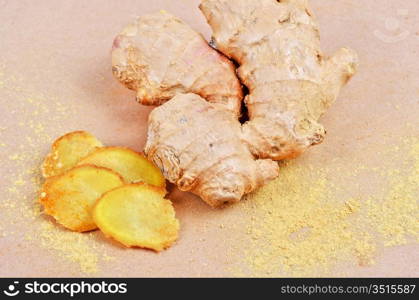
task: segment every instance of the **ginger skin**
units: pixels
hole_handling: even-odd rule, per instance
[[[232,63],[207,45],[200,35],[194,32],[181,21],[166,13],[145,16],[129,27],[115,40],[113,54],[114,75],[129,88],[136,90],[138,102],[145,104],[160,105],[151,112],[145,153],[162,171],[166,179],[178,186],[180,190],[193,192],[213,207],[240,200],[243,195],[252,191],[278,176],[278,164],[274,161],[297,156],[310,146],[322,142],[326,131],[317,121],[336,98],[341,88],[355,72],[357,65],[357,56],[353,51],[343,48],[330,58],[325,58],[321,52],[318,28],[305,0],[203,0],[200,7],[213,30],[213,38],[219,51],[239,63],[238,76],[250,91],[244,100],[249,113],[249,121],[242,125],[238,120],[242,94],[240,83],[235,75]]]
[[[351,50],[343,48],[330,58],[325,58],[321,52],[318,25],[308,6],[308,0],[202,0],[200,7],[213,31],[213,39],[218,50],[239,64],[238,75],[250,91],[245,100],[249,115],[249,121],[243,125],[243,137],[256,157],[278,160],[296,157],[309,147],[322,142],[326,132],[322,125],[317,122],[320,117],[335,100],[341,88],[354,74],[357,68],[357,55]]]
[[[239,116],[241,103],[243,97],[241,85],[235,73],[235,68],[231,61],[210,47],[203,37],[178,18],[164,11],[142,16],[133,23],[127,26],[114,40],[112,52],[112,69],[116,78],[129,88],[137,92],[137,101],[145,105],[160,105],[169,100],[179,93],[187,93],[191,92],[199,95],[208,101],[219,105]]]
[[[148,137],[145,152],[149,159],[153,161],[162,171],[167,180],[175,184],[183,191],[190,191],[198,195],[206,202],[216,208],[226,203],[238,202],[243,195],[252,191],[278,176],[278,164],[270,159],[259,159],[255,160],[245,143],[240,140],[241,125],[233,115],[224,110],[209,103],[196,94],[178,94],[174,98],[151,112],[149,119]]]

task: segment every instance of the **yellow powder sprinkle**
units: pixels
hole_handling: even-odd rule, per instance
[[[96,247],[91,246],[89,242],[90,238],[89,234],[79,234],[63,230],[55,224],[45,221],[41,226],[39,238],[42,246],[48,249],[53,250],[61,257],[78,264],[83,272],[90,274],[98,272],[98,256]]]
[[[339,263],[355,259],[359,265],[368,265],[374,262],[374,254],[383,246],[403,245],[413,240],[419,241],[419,208],[418,204],[419,186],[419,146],[417,138],[407,138],[401,144],[379,154],[384,158],[378,166],[367,167],[361,163],[335,161],[322,169],[293,161],[282,165],[279,178],[254,193],[247,196],[239,205],[246,213],[242,221],[247,237],[240,240],[233,249],[239,264],[232,270],[234,275],[247,276],[327,276]],[[360,172],[366,172],[371,182],[384,182],[385,188],[377,191],[372,188],[367,194],[364,190],[357,198],[349,195],[359,190],[358,180]],[[336,174],[345,179],[342,181],[336,180]],[[355,167],[355,171],[344,171]]]
[[[411,168],[410,173],[404,174],[399,170],[388,170],[389,184],[389,188],[383,200],[373,196],[368,198],[366,202],[367,216],[371,223],[383,237],[385,246],[390,246],[403,245],[409,243],[409,237],[415,238],[419,242],[419,206],[418,202],[419,196],[419,143],[416,139],[404,141],[410,149],[406,160],[410,162]]]
[[[116,259],[116,258],[112,256],[106,255],[108,254],[103,254],[102,257],[103,261],[109,262],[117,260]]]
[[[21,156],[19,154],[15,153],[15,154],[9,156],[9,159],[13,161],[20,160],[22,160]]]
[[[41,215],[41,209],[37,200],[39,187],[42,183],[42,178],[40,172],[40,165],[54,138],[68,131],[65,121],[73,115],[78,115],[75,107],[69,106],[72,102],[62,100],[53,96],[48,96],[31,89],[28,83],[13,75],[7,76],[5,71],[0,70],[0,78],[3,83],[0,87],[0,92],[11,97],[13,101],[2,102],[2,109],[11,113],[19,112],[12,124],[0,124],[0,137],[2,141],[10,141],[6,144],[1,142],[2,151],[5,155],[0,155],[0,161],[7,172],[3,172],[0,182],[4,190],[0,203],[0,236],[15,235],[16,239],[21,238],[11,231],[15,225],[25,229],[22,238],[33,243],[35,247],[41,247],[49,251],[65,261],[79,266],[82,272],[91,274],[99,271],[98,266],[99,261],[109,261],[113,259],[105,254],[105,249],[100,247],[91,234],[82,234],[66,231],[46,220]],[[25,135],[19,136],[7,129],[19,127],[24,128]],[[0,64],[0,69],[6,68]]]
[[[326,174],[323,170],[316,170],[310,167],[300,167],[293,163],[287,163],[281,167],[281,177],[255,193],[248,196],[243,205],[248,214],[251,215],[247,231],[250,238],[244,251],[246,267],[252,276],[286,275],[301,276],[325,273],[336,263],[357,254],[364,264],[370,262],[375,249],[371,242],[371,238],[367,233],[359,234],[351,225],[351,219],[353,215],[359,208],[359,201],[352,199],[345,203],[337,203],[333,201]]]
[[[25,181],[21,180],[23,179],[19,179],[15,181],[14,180],[14,185],[21,186],[25,184]]]
[[[2,226],[0,224],[0,238],[5,237],[7,235],[6,232]]]

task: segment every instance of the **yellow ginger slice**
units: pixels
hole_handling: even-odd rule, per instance
[[[160,170],[142,155],[130,149],[119,147],[105,147],[98,149],[80,161],[78,165],[91,164],[111,169],[121,175],[126,183],[143,182],[160,187],[165,187],[165,180]]]
[[[75,131],[66,134],[57,139],[53,144],[51,151],[46,157],[42,165],[42,174],[45,178],[61,174],[75,166],[79,160],[98,148],[103,146],[102,143],[89,133],[84,131]]]
[[[97,202],[93,211],[93,217],[96,224],[105,235],[118,241],[128,247],[132,247],[136,246],[160,251],[165,249],[174,243],[178,236],[179,227],[179,223],[175,216],[175,212],[170,200],[164,199],[165,191],[164,189],[142,183],[130,184],[119,187],[104,194]]]
[[[40,201],[44,208],[45,213],[54,217],[56,221],[65,227],[74,231],[81,232],[93,230],[97,228],[92,217],[92,210],[95,203],[100,196],[105,192],[120,186],[124,183],[122,177],[113,171],[108,169],[91,165],[82,165],[74,168],[60,175],[48,178],[43,185],[40,194]]]

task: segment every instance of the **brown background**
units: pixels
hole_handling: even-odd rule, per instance
[[[139,15],[162,9],[174,13],[208,38],[211,32],[198,8],[199,0],[68,0],[64,1],[0,0],[0,120],[1,148],[0,191],[9,212],[4,208],[0,211],[0,276],[85,276],[78,264],[56,253],[37,243],[38,237],[32,227],[36,226],[37,219],[25,221],[26,212],[19,208],[20,201],[31,201],[36,184],[24,170],[39,165],[42,155],[46,154],[52,139],[66,132],[80,129],[92,132],[106,144],[123,145],[142,150],[145,141],[147,116],[150,109],[134,103],[134,94],[123,87],[112,76],[110,66],[110,48],[113,38],[127,22]],[[352,47],[359,53],[361,64],[359,73],[343,91],[339,99],[322,120],[329,132],[325,143],[305,153],[304,161],[354,155],[368,164],[370,159],[377,159],[373,144],[382,143],[385,137],[418,136],[419,60],[419,2],[414,0],[312,0],[312,6],[320,22],[324,52],[330,53],[342,46]],[[172,195],[182,227],[180,240],[174,247],[160,254],[137,249],[124,249],[113,243],[108,243],[98,232],[91,235],[100,253],[104,252],[115,259],[99,261],[99,271],[92,276],[229,276],[230,252],[225,242],[234,232],[229,230],[231,216],[241,214],[234,207],[221,211],[211,209],[191,195],[176,192]],[[376,265],[368,267],[350,266],[344,270],[347,276],[419,276],[419,248],[416,244],[383,249],[379,252]],[[368,184],[368,178],[360,178],[359,182]],[[19,181],[20,176],[25,183],[23,187]],[[222,231],[219,224],[225,225]]]

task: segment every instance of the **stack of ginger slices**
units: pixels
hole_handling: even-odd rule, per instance
[[[179,226],[171,201],[164,198],[166,194],[165,180],[159,169],[155,166],[142,155],[130,149],[121,147],[105,147],[95,136],[83,131],[75,131],[62,136],[53,143],[51,151],[44,160],[42,167],[42,171],[45,181],[41,189],[39,199],[44,208],[45,213],[54,217],[58,223],[71,230],[79,232],[84,232],[94,230],[98,228],[107,236],[112,238],[128,247],[140,247],[160,251],[167,248],[174,243],[178,236]]]

